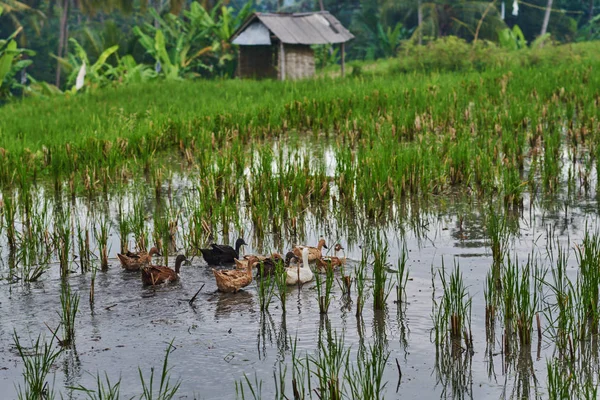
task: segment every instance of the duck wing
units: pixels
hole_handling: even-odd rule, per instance
[[[231,246],[227,245],[220,245],[212,243],[211,246],[213,250],[219,253],[226,254],[232,253],[235,254],[235,251]]]
[[[126,257],[133,259],[139,259],[140,257],[140,253],[134,253],[130,251],[127,251],[125,254]]]

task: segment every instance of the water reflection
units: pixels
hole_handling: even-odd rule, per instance
[[[473,383],[472,366],[473,352],[462,347],[460,339],[448,339],[444,345],[436,346],[435,370],[436,380],[436,385],[440,385],[442,389],[441,394],[441,398],[447,398],[460,399],[473,398]]]

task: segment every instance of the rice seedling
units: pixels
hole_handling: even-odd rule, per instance
[[[54,228],[55,228],[54,239],[56,244],[61,271],[61,276],[66,276],[69,272],[69,256],[71,248],[71,229],[70,210],[59,209],[55,215]]]
[[[547,380],[548,398],[553,400],[573,398],[574,390],[574,381],[575,377],[568,371],[566,371],[559,360],[549,360],[546,362],[547,372]]]
[[[533,285],[537,282],[532,275],[531,267],[534,262],[530,256],[524,267],[519,268],[517,260],[515,261],[516,269],[521,271],[520,278],[516,283],[515,302],[514,308],[516,312],[516,328],[521,346],[531,346],[531,335],[533,324],[533,320],[537,310],[538,302],[538,292],[532,285],[532,279],[534,279]],[[535,263],[532,269],[537,270]],[[510,265],[510,258],[508,262]]]
[[[334,272],[333,267],[326,268],[325,279],[318,273],[315,274],[316,286],[316,290],[320,313],[321,314],[327,314],[331,300],[332,293],[334,280]]]
[[[72,390],[83,393],[88,400],[116,400],[120,399],[121,377],[117,381],[113,383],[106,372],[104,373],[104,381],[99,373],[96,376],[96,388],[88,388],[81,385],[74,387],[68,387]]]
[[[24,368],[23,372],[24,384],[22,388],[20,384],[17,387],[17,393],[19,400],[38,399],[54,399],[54,391],[52,385],[47,382],[47,378],[54,363],[61,353],[63,349],[54,347],[54,337],[47,343],[40,334],[29,350],[21,344],[19,336],[15,330],[13,333],[13,342],[23,362]]]
[[[243,375],[243,379],[238,380],[235,381],[236,399],[246,400],[246,393],[243,387],[247,387],[249,392],[248,397],[250,399],[258,400],[262,399],[262,391],[263,381],[258,379],[256,372],[252,383],[246,374]]]
[[[568,254],[561,245],[557,243],[557,255],[555,256],[549,253],[550,258],[555,266],[551,268],[552,282],[544,282],[546,287],[550,289],[553,295],[554,303],[549,304],[549,309],[546,315],[546,320],[554,322],[548,327],[553,331],[552,336],[555,342],[557,350],[561,353],[566,352],[569,340],[569,335],[576,333],[578,324],[576,319],[577,313],[575,307],[578,303],[576,290],[573,284],[567,275],[567,268]]]
[[[600,305],[600,270],[598,269],[597,260],[600,259],[600,235],[596,234],[589,234],[586,230],[582,246],[577,249],[577,257],[579,265],[578,286],[582,310],[584,313],[584,318],[587,323],[590,334],[597,334],[599,329],[600,313],[599,309]]]
[[[496,281],[494,277],[493,265],[492,268],[486,275],[486,285],[484,289],[484,295],[486,307],[485,312],[485,316],[486,336],[490,337],[493,336],[496,316],[496,308],[498,301],[498,293]]]
[[[145,208],[143,203],[141,199],[134,202],[132,212],[130,213],[129,226],[134,236],[135,241],[136,245],[138,251],[146,251],[147,243],[146,215],[144,208]]]
[[[130,231],[129,222],[124,209],[123,199],[124,198],[120,197],[118,203],[117,209],[118,217],[118,226],[120,242],[120,253],[123,254],[128,251],[129,239],[128,241]]]
[[[408,258],[405,246],[403,247],[399,258],[397,263],[396,278],[396,301],[399,305],[406,300],[406,285],[409,278],[409,270],[407,267],[407,262]]]
[[[288,291],[287,282],[287,275],[284,263],[280,260],[277,260],[275,266],[275,273],[273,277],[274,282],[276,289],[275,296],[279,299],[282,312],[285,316],[286,310],[286,299]],[[261,262],[261,267],[263,265]]]
[[[493,276],[497,283],[500,284],[500,267],[507,253],[507,248],[509,237],[505,216],[499,215],[490,205],[485,222],[488,236],[490,240],[491,244],[493,263]]]
[[[108,267],[108,243],[109,231],[110,227],[108,218],[102,217],[99,221],[94,227],[94,233],[95,239],[98,245],[100,264],[102,270],[106,270]]]
[[[17,212],[14,198],[14,194],[12,192],[4,191],[2,195],[3,204],[2,211],[3,212],[7,238],[10,249],[14,250],[16,248],[18,240],[17,231],[15,225]]]
[[[168,365],[168,360],[170,355],[174,350],[173,345],[173,341],[172,339],[166,350],[162,368],[160,375],[160,379],[157,392],[154,383],[155,372],[154,367],[151,367],[148,380],[144,379],[142,369],[138,367],[139,375],[142,387],[142,393],[139,399],[154,400],[170,400],[174,398],[178,391],[181,384],[179,380],[173,384],[171,381],[170,372]]]
[[[89,229],[85,226],[82,227],[81,223],[77,223],[77,238],[79,261],[80,265],[81,273],[85,273],[89,270],[91,263],[91,253],[90,246]]]
[[[320,342],[317,355],[310,358],[310,362],[316,369],[314,373],[318,379],[318,383],[315,389],[316,393],[319,398],[336,399],[342,399],[343,393],[343,373],[348,363],[349,353],[349,349],[345,348],[343,335],[338,336],[336,331],[332,336],[331,340]]]
[[[60,299],[61,307],[59,314],[63,331],[63,337],[60,343],[62,346],[67,347],[74,345],[75,337],[75,323],[76,317],[79,307],[79,297],[78,293],[74,293],[71,291],[71,287],[69,283],[63,280],[61,287]]]
[[[369,345],[367,356],[363,357],[358,357],[356,366],[351,366],[344,371],[345,379],[348,384],[348,390],[347,397],[357,399],[373,399],[378,400],[384,398],[384,391],[387,384],[383,379],[383,373],[390,355],[389,351],[384,351],[380,346],[374,345]]]
[[[275,294],[275,287],[278,286],[277,283],[278,277],[265,276],[263,273],[264,269],[264,264],[260,262],[258,268],[260,269],[262,278],[257,279],[255,280],[256,284],[258,297],[259,301],[259,307],[262,313],[268,311],[269,306]],[[283,299],[281,303],[285,303],[285,294]]]
[[[440,274],[439,274],[443,292],[440,304],[434,301],[434,328],[436,341],[436,345],[441,345],[447,338],[445,332],[449,331],[452,341],[460,342],[461,338],[464,337],[466,347],[472,347],[471,320],[471,298],[464,283],[459,264],[455,263],[454,270],[447,276],[443,259],[442,260],[442,265]]]
[[[90,279],[89,298],[89,302],[90,308],[93,312],[95,300],[95,284],[97,271],[97,267],[94,265],[92,265],[92,271]]]
[[[356,316],[361,317],[364,306],[365,299],[364,294],[366,274],[367,260],[367,254],[366,249],[363,249],[361,259],[355,272],[355,285],[357,293],[356,308]]]

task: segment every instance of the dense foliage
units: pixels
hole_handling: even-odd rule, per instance
[[[0,91],[0,97],[22,93],[46,95],[60,93],[59,89],[73,91],[104,86],[113,83],[142,82],[158,78],[174,79],[232,77],[236,67],[236,49],[229,42],[229,37],[252,11],[301,11],[328,10],[355,34],[356,38],[347,46],[347,60],[368,60],[427,50],[414,48],[415,44],[426,44],[438,38],[446,38],[439,46],[446,46],[448,52],[459,50],[469,42],[479,49],[485,47],[493,57],[497,48],[519,50],[537,41],[533,48],[550,40],[562,42],[593,40],[600,36],[600,21],[595,0],[532,0],[528,2],[511,1],[419,0],[270,0],[174,1],[157,4],[145,1],[86,1],[0,0],[4,13],[0,18],[0,39],[0,52],[6,52],[6,46],[20,46],[19,54],[11,57],[11,69],[5,74]],[[320,68],[340,62],[340,54],[337,48],[316,47],[317,64]],[[453,62],[464,62],[459,51]],[[83,83],[77,86],[78,75]]]

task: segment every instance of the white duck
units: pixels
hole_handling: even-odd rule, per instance
[[[286,268],[286,285],[292,285],[303,284],[312,280],[313,280],[314,276],[312,271],[309,266],[309,248],[302,248],[302,261],[303,261],[301,266],[291,266]]]

